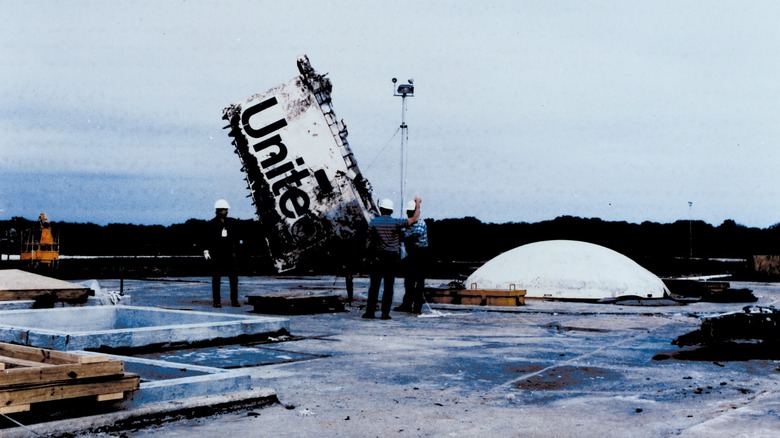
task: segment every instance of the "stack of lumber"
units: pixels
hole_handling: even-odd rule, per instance
[[[0,301],[33,300],[47,299],[54,302],[59,301],[85,302],[94,293],[90,288],[49,277],[14,269],[1,269],[0,274]]]
[[[84,397],[95,397],[97,401],[115,400],[124,398],[124,392],[138,389],[140,385],[140,375],[124,372],[124,362],[103,356],[63,352],[4,343],[0,343],[0,413],[4,414],[29,411],[32,404]]]

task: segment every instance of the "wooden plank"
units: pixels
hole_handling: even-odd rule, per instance
[[[465,296],[465,295],[460,297],[460,303],[464,305],[480,305],[480,306],[484,304],[484,299],[482,295],[471,295]]]
[[[4,407],[0,407],[0,413],[5,414],[9,414],[29,411],[31,407],[30,404],[22,404],[18,405]]]
[[[524,304],[524,297],[518,297],[514,296],[510,297],[504,297],[486,296],[486,306],[516,306]]]
[[[14,269],[0,271],[0,301],[35,300],[44,298],[56,301],[85,301],[90,296],[94,294],[92,290],[81,285],[23,271]]]
[[[100,377],[122,376],[124,372],[124,361],[111,361],[81,364],[71,364],[53,365],[37,363],[37,366],[30,366],[22,368],[12,368],[0,371],[0,390],[28,385],[63,383],[86,379],[92,379]]]
[[[526,290],[522,289],[503,290],[491,289],[471,289],[469,290],[460,290],[457,292],[459,295],[470,296],[483,296],[506,297],[517,297],[526,295]]]
[[[426,288],[424,291],[425,295],[425,299],[431,301],[435,303],[444,304],[451,304],[455,302],[457,298],[457,291],[452,289]]]
[[[69,290],[4,290],[0,291],[0,301],[36,300],[45,297],[53,297],[55,301],[85,301],[93,293],[91,289],[87,288],[81,289]]]
[[[108,361],[109,357],[98,355],[82,355],[75,353],[71,353],[34,347],[24,346],[7,343],[0,343],[0,356],[3,356],[43,363],[61,364],[68,363],[91,363]]]
[[[116,392],[118,393],[106,394],[102,394],[97,396],[97,401],[101,402],[103,401],[118,400],[123,398],[125,393],[121,392]]]
[[[91,396],[110,394],[135,390],[140,387],[140,378],[139,374],[126,373],[118,379],[108,380],[102,379],[74,384],[57,384],[37,385],[0,391],[0,409],[23,405],[27,405],[44,402]]]
[[[468,290],[461,290],[457,292],[461,297],[461,304],[485,305],[492,306],[512,306],[525,305],[525,296],[527,291],[523,289],[498,290],[494,289],[472,289]]]
[[[61,280],[16,269],[4,269],[0,271],[0,291],[12,290],[16,291],[33,290],[74,290],[72,289],[81,290],[88,289],[81,285]]]
[[[19,359],[5,356],[0,356],[0,362],[4,365],[12,365],[12,367],[4,367],[0,369],[1,370],[9,370],[17,369],[14,367],[52,367],[57,365],[32,361],[23,359]],[[0,384],[2,384],[2,379],[0,376]]]

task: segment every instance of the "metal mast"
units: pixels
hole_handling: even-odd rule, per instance
[[[414,97],[414,90],[413,79],[408,79],[408,83],[399,85],[396,87],[397,79],[392,77],[392,82],[394,86],[394,96],[401,97],[402,101],[401,114],[401,160],[400,164],[401,180],[400,194],[401,198],[401,204],[399,209],[400,217],[404,217],[405,209],[404,204],[405,200],[406,180],[406,171],[408,140],[408,127],[405,121],[406,101],[406,97]]]

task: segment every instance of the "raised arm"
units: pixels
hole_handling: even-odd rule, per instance
[[[407,219],[407,223],[408,225],[412,225],[418,221],[420,217],[420,210],[421,198],[417,195],[414,200],[415,202],[415,208],[413,216]]]

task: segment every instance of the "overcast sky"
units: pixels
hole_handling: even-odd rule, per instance
[[[696,219],[718,225],[728,218],[746,226],[767,227],[780,222],[780,55],[780,1],[684,1],[294,1],[0,1],[0,218],[35,218],[43,210],[55,221],[106,223],[169,224],[213,216],[213,201],[226,197],[236,218],[254,217],[240,166],[221,118],[222,108],[296,77],[296,58],[307,54],[314,68],[332,79],[335,113],[349,126],[349,140],[360,167],[374,187],[375,198],[389,197],[400,202],[400,98],[393,96],[392,78],[415,78],[415,96],[408,101],[408,193],[423,196],[423,217],[439,219],[473,216],[485,222],[534,222],[567,215],[634,222]]]

